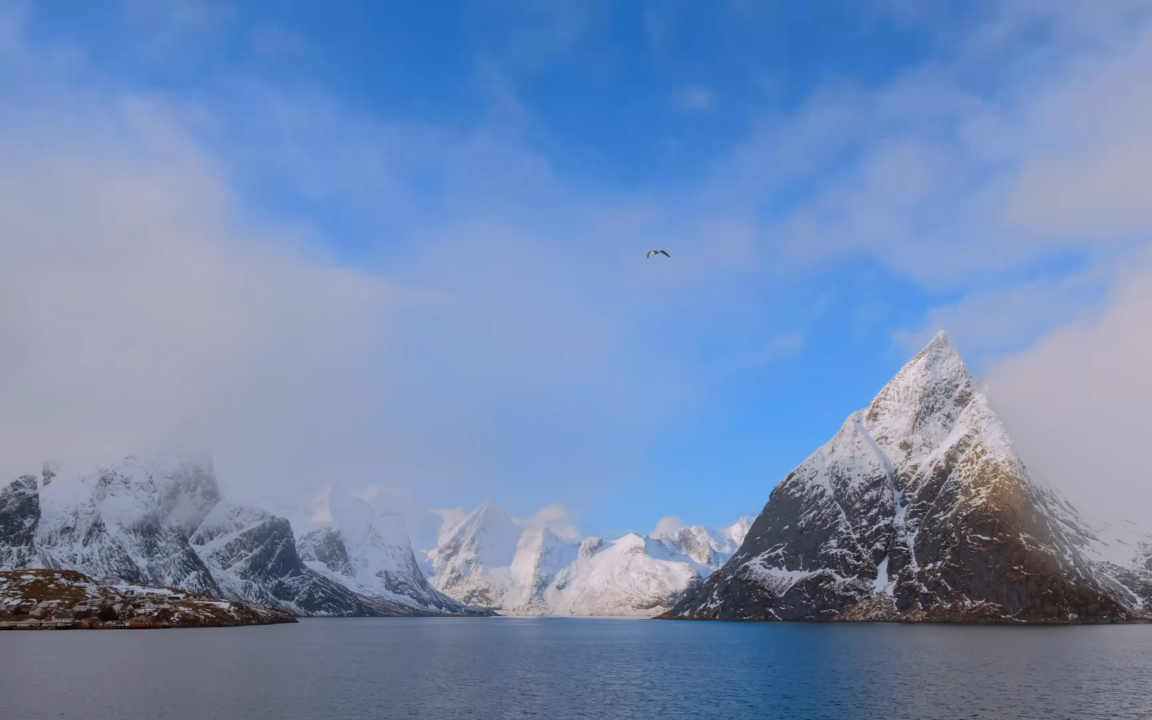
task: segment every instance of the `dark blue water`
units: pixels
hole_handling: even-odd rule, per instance
[[[810,624],[754,624],[571,619],[350,619],[302,621],[299,625],[201,630],[0,632],[0,719],[70,718],[144,720],[336,720],[370,718],[535,718],[566,720],[577,718],[680,719],[786,718],[790,720],[906,718],[910,720],[1152,718],[1152,626],[1054,627],[1041,628]]]

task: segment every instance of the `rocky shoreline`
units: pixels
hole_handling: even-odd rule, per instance
[[[24,569],[0,572],[0,630],[117,629],[142,629],[251,626],[298,622],[295,615],[284,608],[218,600],[172,588],[162,588],[115,582],[98,582],[79,572],[67,570]]]

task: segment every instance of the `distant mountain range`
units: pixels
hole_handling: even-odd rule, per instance
[[[340,491],[329,494],[330,521],[297,534],[288,520],[260,508],[231,502],[219,493],[210,457],[193,454],[132,457],[82,477],[24,476],[0,488],[0,570],[27,568],[77,570],[97,579],[181,588],[206,595],[284,607],[299,615],[342,616],[429,615],[557,615],[656,616],[687,619],[1107,622],[1152,620],[1152,538],[1130,526],[1109,526],[1088,520],[1055,491],[1030,477],[997,416],[948,337],[940,333],[885,386],[867,408],[851,414],[835,436],[777,484],[761,514],[722,529],[663,522],[650,534],[584,538],[515,520],[489,501],[467,514],[446,513],[436,548],[414,553],[403,519]]]
[[[24,568],[74,569],[96,578],[186,589],[211,596],[284,607],[299,615],[358,616],[491,614],[485,610],[468,607],[434,590],[418,567],[401,520],[352,497],[333,504],[333,523],[297,540],[289,521],[256,507],[234,504],[220,496],[211,461],[207,456],[158,455],[147,459],[132,457],[83,477],[45,481],[25,475],[0,490],[0,570]]]
[[[297,536],[289,521],[258,507],[235,503],[221,496],[209,456],[160,454],[147,458],[133,456],[86,476],[45,480],[29,474],[0,489],[0,570],[43,568],[80,571],[98,579],[180,588],[210,596],[284,607],[303,616],[483,615],[487,614],[654,615],[664,611],[735,552],[752,520],[748,517],[730,528],[679,527],[643,537],[633,533],[609,542],[599,538],[566,541],[547,528],[523,528],[490,501],[442,531],[439,547],[421,553],[422,568],[401,517],[342,492],[330,492],[330,521]]]
[[[428,552],[432,570],[431,585],[463,603],[491,608],[507,615],[651,616],[664,611],[726,561],[739,546],[752,520],[746,517],[727,529],[716,530],[698,526],[681,527],[647,535],[628,534],[610,541],[594,536],[579,541],[565,540],[547,528],[522,527],[493,503],[487,501],[442,535],[440,546]]]

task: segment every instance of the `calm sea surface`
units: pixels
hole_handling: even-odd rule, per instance
[[[1152,626],[1057,627],[1053,628],[719,623],[576,619],[368,619],[306,620],[297,625],[226,629],[130,631],[17,631],[0,633],[0,719],[66,718],[144,720],[336,720],[370,718],[577,718],[680,719],[785,718],[789,720],[906,718],[911,720],[1152,718]]]

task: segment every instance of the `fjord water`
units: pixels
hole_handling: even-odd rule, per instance
[[[787,718],[791,720],[1011,718],[1152,718],[1152,626],[1019,627],[865,624],[708,623],[555,618],[499,619],[368,619],[304,620],[297,625],[241,628],[135,631],[17,631],[0,633],[0,718],[26,720],[45,718],[117,718],[125,720],[349,720],[365,718],[579,718],[678,719]]]

